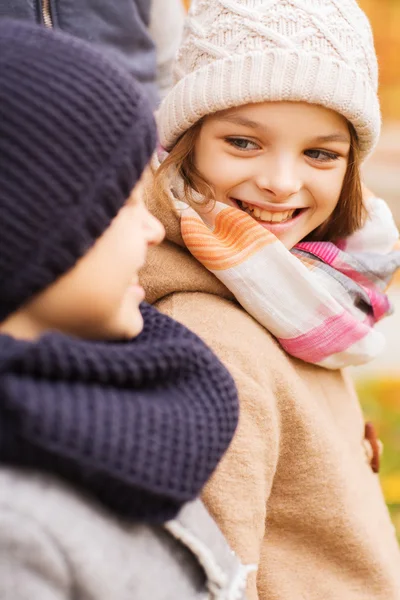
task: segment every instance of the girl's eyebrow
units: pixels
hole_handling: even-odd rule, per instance
[[[264,125],[260,123],[239,115],[235,114],[230,114],[232,115],[226,114],[228,115],[222,115],[216,118],[219,121],[224,121],[235,124],[255,129],[267,129]]]
[[[343,143],[350,144],[351,141],[349,136],[343,133],[339,132],[334,132],[334,133],[327,135],[317,137],[312,140],[312,143],[317,143],[338,142]]]
[[[261,123],[237,114],[227,114],[217,117],[217,121],[225,121],[236,125],[248,127],[249,128],[263,130],[268,132],[267,126]],[[338,131],[327,135],[318,136],[309,141],[313,144],[335,142],[346,144],[350,144],[351,141],[349,136],[344,133]]]

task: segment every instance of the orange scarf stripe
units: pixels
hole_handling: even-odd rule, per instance
[[[224,242],[230,243],[231,237],[237,234],[245,235],[248,234],[255,235],[265,233],[266,237],[270,237],[271,234],[265,230],[260,230],[259,225],[244,212],[238,212],[237,209],[229,208],[226,210],[219,213],[216,217],[215,222],[214,235]]]
[[[207,262],[207,265],[214,270],[230,268],[231,266],[238,265],[258,251],[266,247],[265,239],[256,240],[249,246],[233,252],[229,249],[223,248],[224,247],[212,248],[208,247],[206,238],[203,239],[203,243],[196,244],[192,244],[190,238],[185,238],[185,242],[193,255],[199,260],[204,263]]]
[[[259,232],[259,225],[251,219],[246,213],[236,211],[238,210],[227,206],[227,208],[216,215],[213,233],[214,237],[218,237],[223,244],[225,241],[230,244],[230,235],[238,233],[241,234],[252,233],[253,235]],[[182,217],[182,221],[193,225],[200,221],[196,217],[186,216],[183,213]],[[260,235],[264,232],[264,236],[275,237],[267,231],[262,229]]]
[[[227,269],[241,263],[255,253],[274,242],[275,238],[255,223],[249,223],[250,219],[246,214],[239,213],[234,209],[228,208],[217,215],[213,233],[200,221],[192,217],[182,217],[182,232],[185,242],[193,255],[210,269],[215,270]]]
[[[266,245],[264,241],[260,241],[253,245],[251,249],[247,248],[238,254],[233,256],[225,256],[227,257],[211,255],[206,251],[202,252],[198,252],[191,247],[190,250],[194,257],[198,260],[211,271],[223,271],[235,267],[243,262],[248,258],[265,248]]]
[[[182,221],[182,229],[184,232],[185,238],[193,244],[203,245],[206,241],[208,245],[214,246],[215,250],[226,249],[230,249],[233,245],[235,248],[240,250],[246,247],[255,239],[265,239],[264,232],[259,232],[235,231],[221,237],[216,234],[215,235],[204,225],[198,221],[194,220],[189,223]]]
[[[226,251],[233,255],[233,248],[237,251],[241,252],[242,250],[248,248],[253,242],[263,241],[267,246],[275,240],[270,241],[262,234],[253,235],[249,234],[238,234],[222,241],[218,238],[210,237],[211,233],[207,230],[202,228],[202,224],[196,224],[198,225],[197,229],[193,228],[187,229],[183,225],[182,230],[184,229],[184,239],[192,247],[203,247],[206,243],[211,252],[222,252]]]
[[[248,247],[254,240],[262,240],[268,244],[274,242],[273,238],[269,239],[270,236],[266,236],[264,231],[239,231],[231,232],[227,235],[219,237],[202,224],[195,220],[190,223],[188,223],[189,227],[184,226],[187,224],[182,223],[186,239],[190,239],[190,243],[202,245],[206,242],[213,245],[216,250],[225,249],[229,251],[233,245],[235,250],[241,250]]]

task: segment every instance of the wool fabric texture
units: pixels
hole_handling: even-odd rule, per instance
[[[4,464],[15,465],[52,473],[85,489],[121,516],[156,522],[161,522],[173,517],[184,503],[196,497],[212,473],[232,439],[238,420],[237,392],[231,376],[215,356],[196,335],[148,305],[143,304],[144,329],[138,337],[128,342],[89,342],[54,333],[47,334],[35,342],[19,341],[5,335],[0,335],[0,461]]]
[[[137,83],[126,73],[89,45],[71,36],[26,23],[3,19],[0,23],[0,256],[0,322],[35,294],[46,287],[73,266],[103,232],[122,206],[139,178],[154,148],[156,136],[151,110]]]
[[[181,135],[203,116],[219,111],[241,105],[266,101],[302,101],[321,105],[336,111],[348,119],[354,126],[359,140],[362,156],[366,156],[374,146],[379,136],[381,120],[377,93],[378,69],[371,28],[367,18],[355,0],[193,0],[186,23],[185,31],[174,69],[175,86],[162,103],[159,116],[159,131],[162,145],[169,151]]]

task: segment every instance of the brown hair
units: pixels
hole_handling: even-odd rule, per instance
[[[365,216],[365,209],[363,204],[360,168],[361,163],[359,146],[357,137],[354,127],[349,123],[351,141],[347,167],[339,200],[331,216],[319,227],[308,235],[306,239],[316,241],[329,241],[333,242],[347,237],[362,227]],[[183,181],[185,197],[189,204],[194,205],[199,204],[195,197],[194,192],[198,192],[206,199],[203,203],[212,203],[214,199],[214,193],[212,188],[206,181],[196,167],[194,157],[195,145],[203,123],[203,119],[201,119],[181,136],[167,157],[156,172],[154,182],[154,190],[157,200],[165,202],[168,197],[166,191],[171,184],[174,174],[180,175]]]
[[[321,241],[329,241],[334,242],[347,237],[362,227],[366,216],[366,210],[363,203],[363,199],[360,168],[361,167],[360,150],[356,132],[353,126],[349,123],[349,128],[351,139],[348,163],[339,200],[331,216],[319,227],[308,235],[306,240]]]

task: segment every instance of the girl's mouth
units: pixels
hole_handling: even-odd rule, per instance
[[[269,211],[236,199],[234,199],[240,209],[245,212],[265,226],[285,224],[288,224],[307,209],[305,208],[292,209],[284,211]]]

